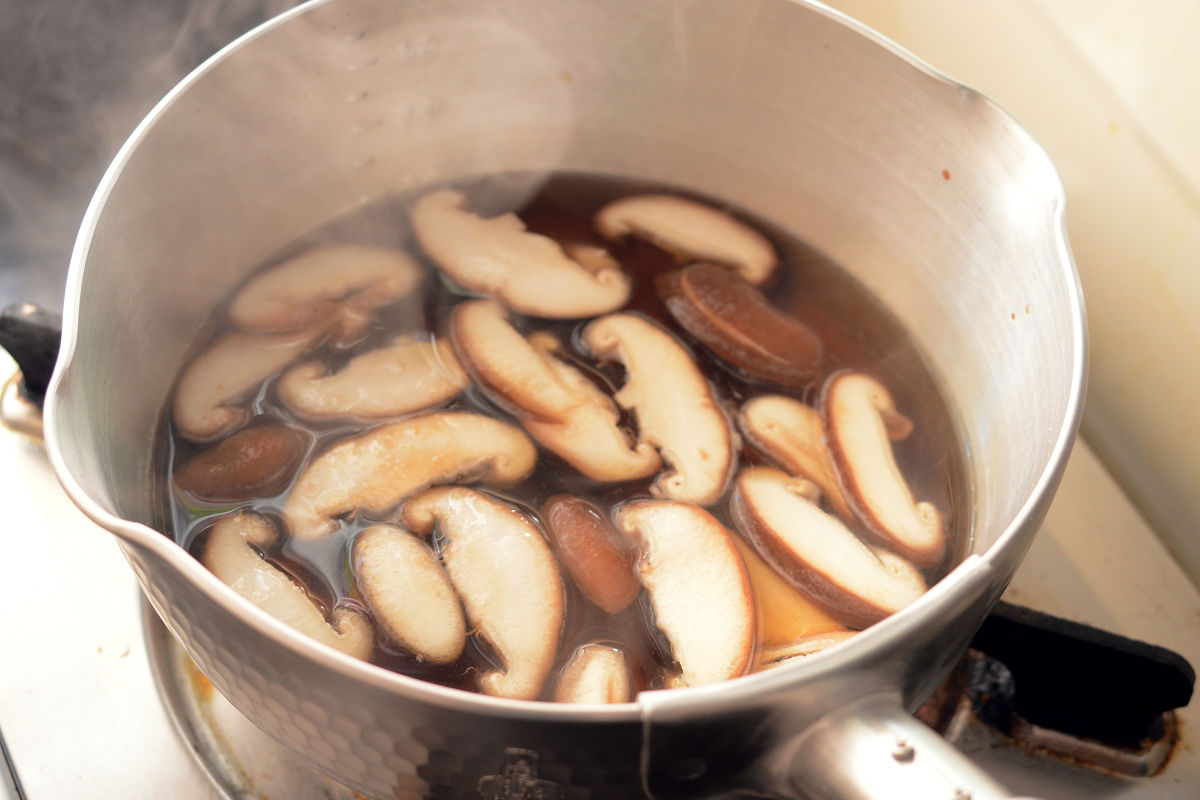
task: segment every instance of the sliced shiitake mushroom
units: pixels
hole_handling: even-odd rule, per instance
[[[616,614],[631,605],[641,589],[634,570],[634,554],[627,542],[623,540],[606,517],[591,503],[572,495],[557,495],[550,498],[542,508],[542,518],[560,561],[572,576],[576,585],[591,602],[609,614]]]
[[[694,505],[673,501],[639,500],[622,504],[615,512],[616,525],[640,550],[636,568],[653,607],[655,623],[670,642],[671,652],[681,671],[669,681],[672,686],[699,686],[743,675],[750,664],[755,642],[755,616],[754,601],[747,572],[730,532],[708,512]]]
[[[900,438],[911,430],[912,423],[897,411],[890,393],[877,379],[860,372],[844,370],[831,375],[823,388],[820,403],[824,420],[825,438],[836,474],[849,506],[872,538],[903,555],[921,567],[934,566],[945,554],[945,535],[943,517],[932,503],[916,501],[896,461],[889,439]]]
[[[528,231],[524,223],[512,212],[485,220],[467,208],[467,199],[461,192],[445,189],[431,192],[418,199],[411,212],[412,227],[422,248],[445,273],[463,288],[493,297],[517,312],[540,317],[562,319],[589,317],[622,307],[630,296],[631,281],[615,263],[605,264],[592,253],[585,256],[586,265],[572,259],[555,240]]]
[[[337,516],[359,511],[377,519],[398,505],[406,496],[434,484],[476,480],[495,486],[510,486],[526,476],[536,466],[536,448],[524,433],[515,427],[483,415],[466,412],[442,411],[415,417],[378,427],[336,444],[313,460],[295,483],[281,511],[291,533],[299,539],[316,539],[335,530]]]
[[[821,415],[816,409],[796,399],[780,395],[760,395],[743,404],[739,413],[739,427],[750,443],[761,450],[792,475],[813,481],[838,514],[847,520],[853,519],[837,478],[829,453],[824,442],[824,427]]]
[[[559,674],[554,697],[555,702],[582,704],[605,704],[629,702],[633,695],[633,685],[630,668],[625,654],[620,648],[598,643],[590,643],[577,648]]]
[[[369,660],[373,647],[373,628],[367,617],[351,608],[334,609],[332,625],[303,588],[282,571],[264,559],[257,550],[273,546],[278,540],[278,532],[266,518],[251,512],[237,512],[220,517],[210,532],[200,560],[219,579],[249,601],[280,621],[320,642],[359,659]]]
[[[651,475],[662,465],[657,453],[649,443],[631,444],[630,435],[618,425],[619,414],[611,399],[577,370],[554,356],[559,342],[549,333],[534,334],[528,341],[509,324],[507,313],[501,305],[487,299],[459,304],[452,313],[451,334],[463,364],[475,380],[517,416],[524,428],[537,440],[569,462],[584,475],[603,482],[630,480]]]
[[[766,299],[759,290],[728,269],[712,263],[697,263],[662,275],[656,280],[657,290],[665,305],[678,324],[720,358],[744,373],[789,388],[802,388],[815,377],[823,362],[824,350],[821,341],[811,329],[798,319],[780,310]]]
[[[639,236],[682,259],[710,261],[731,267],[747,282],[758,286],[769,280],[779,260],[771,243],[758,231],[726,213],[694,200],[666,194],[645,194],[625,197],[603,207],[594,217],[594,225],[601,234],[610,239],[631,235]]]
[[[219,338],[187,365],[176,387],[172,409],[172,418],[179,433],[187,439],[201,443],[212,441],[245,425],[251,417],[249,409],[241,405],[266,379],[313,347],[325,333],[311,330],[273,336],[259,336],[234,331]]]
[[[409,499],[403,509],[404,524],[418,534],[429,535],[437,531],[441,555],[452,582],[462,600],[469,622],[492,648],[503,664],[502,669],[484,672],[479,678],[479,687],[485,694],[516,699],[536,699],[552,667],[561,631],[564,609],[564,586],[551,550],[536,525],[521,512],[468,488],[442,486],[418,494]]]
[[[352,553],[352,566],[358,590],[376,622],[389,641],[422,660],[440,664],[452,663],[462,654],[466,641],[466,626],[460,602],[445,570],[437,557],[426,544],[407,531],[391,525],[376,525],[365,530],[355,538]]]
[[[205,502],[234,502],[273,495],[283,490],[293,476],[310,443],[310,435],[283,423],[265,423],[239,431],[195,455],[174,471],[176,487],[196,499]]]
[[[755,672],[775,667],[818,653],[852,638],[857,632],[844,630],[813,634],[803,637],[785,645],[773,646],[762,649],[757,656]]]
[[[832,616],[853,628],[864,628],[915,601],[927,589],[923,577],[913,565],[902,558],[867,546],[837,518],[823,511],[815,504],[816,488],[811,483],[770,467],[749,467],[742,470],[736,480],[730,511],[739,529],[774,568],[794,586],[827,609]]]
[[[735,463],[734,433],[714,393],[685,347],[661,327],[641,316],[623,313],[605,316],[589,323],[582,332],[582,343],[594,356],[619,360],[626,369],[626,382],[615,398],[619,405],[635,413],[642,441],[652,444],[672,469],[656,478],[653,491],[662,497],[705,505],[716,501],[723,492]]]
[[[411,256],[401,250],[355,244],[327,244],[313,247],[251,278],[235,296],[229,310],[230,322],[243,331],[259,334],[274,334],[314,328],[333,329],[335,340],[344,345],[356,340],[367,326],[375,309],[398,301],[412,292],[421,280],[422,270]]]
[[[397,337],[387,346],[366,352],[353,358],[339,371],[329,374],[324,363],[314,361],[292,367],[278,380],[277,389],[281,401],[297,415],[312,419],[342,418],[368,420],[396,417],[444,404],[456,396],[470,383],[458,362],[448,341],[440,340],[434,342],[405,335]]]

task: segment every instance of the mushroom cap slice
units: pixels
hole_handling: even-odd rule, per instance
[[[495,486],[510,486],[525,477],[536,465],[536,448],[524,433],[509,424],[475,413],[441,411],[384,425],[338,443],[313,460],[294,485],[281,511],[291,533],[299,539],[316,539],[335,530],[337,517],[357,510],[378,518],[395,507],[407,496],[434,484],[476,480]]]
[[[268,548],[278,541],[278,533],[272,524],[262,516],[249,512],[237,512],[220,517],[210,532],[200,560],[217,577],[246,599],[280,621],[316,640],[351,656],[364,660],[370,659],[373,648],[373,627],[366,616],[350,608],[338,608],[333,611],[331,624],[302,587],[286,574],[263,558],[255,548]]]
[[[656,281],[658,292],[671,315],[683,328],[717,356],[746,374],[790,388],[803,388],[816,376],[824,360],[824,347],[819,337],[804,323],[774,306],[760,291],[728,269],[712,263],[697,263],[662,275]]]
[[[352,562],[357,587],[377,624],[388,640],[423,660],[441,664],[451,663],[461,655],[466,642],[466,626],[460,602],[447,574],[437,557],[426,544],[407,531],[391,525],[377,525],[366,529],[356,537],[352,551]]]
[[[773,459],[791,475],[806,478],[816,484],[838,514],[848,520],[854,518],[843,494],[824,440],[824,424],[820,413],[814,408],[798,400],[780,395],[760,395],[743,404],[739,413],[739,427],[749,442]]]
[[[629,702],[633,695],[633,684],[630,667],[625,653],[619,648],[597,643],[590,643],[577,648],[559,674],[554,697],[555,702],[582,704],[606,704]]]
[[[311,438],[307,433],[285,424],[276,422],[257,425],[239,431],[192,457],[174,471],[175,484],[182,491],[203,502],[236,502],[270,496],[282,491],[290,481],[311,442]]]
[[[732,515],[739,529],[784,579],[826,608],[836,618],[850,627],[865,627],[908,605],[926,591],[925,581],[918,570],[903,558],[870,548],[835,517],[821,510],[813,501],[815,497],[811,484],[770,467],[750,467],[743,469],[736,480],[731,506]]]
[[[710,261],[733,268],[745,281],[760,286],[772,275],[779,261],[769,240],[754,228],[717,209],[697,201],[666,194],[644,194],[625,197],[603,207],[594,217],[594,226],[606,238],[614,239],[629,235],[641,237],[683,259]]]
[[[413,258],[401,250],[355,244],[326,244],[313,247],[252,277],[235,296],[229,310],[230,321],[243,331],[261,334],[288,332],[316,327],[336,329],[335,338],[342,344],[352,341],[364,330],[376,308],[394,303],[411,293],[421,281],[422,270]]]
[[[325,365],[317,361],[296,365],[282,375],[276,386],[281,401],[297,415],[312,419],[345,419],[368,420],[396,417],[433,407],[448,402],[460,393],[469,382],[447,340],[430,341],[409,336],[398,336],[387,346],[366,352],[353,358],[338,372],[328,374]]]
[[[889,439],[893,436],[888,429],[905,431],[907,420],[897,412],[891,394],[879,381],[861,372],[843,370],[831,375],[823,388],[820,403],[824,421],[825,439],[835,471],[849,506],[869,536],[924,568],[937,564],[945,554],[946,538],[942,516],[931,503],[916,501],[895,459]]]
[[[314,346],[325,332],[312,330],[273,336],[259,336],[236,332],[227,333],[214,342],[187,365],[175,389],[171,416],[180,434],[192,441],[202,443],[214,440],[244,425],[251,417],[249,409],[238,405],[267,379]]]
[[[715,502],[723,492],[735,464],[734,435],[724,410],[686,348],[660,326],[639,315],[624,313],[605,316],[589,323],[582,332],[582,343],[597,357],[618,359],[626,369],[626,383],[614,398],[621,406],[635,412],[641,440],[655,446],[671,470],[659,476],[651,491],[662,497],[705,505]]]
[[[550,333],[536,334],[527,340],[509,324],[506,309],[495,301],[481,300],[459,304],[452,314],[451,329],[454,345],[465,367],[475,380],[512,412],[532,436],[590,478],[607,482],[637,479],[655,473],[662,464],[655,449],[648,443],[631,444],[629,434],[619,427],[619,414],[611,399],[573,367],[554,357],[559,343]]]
[[[739,676],[749,667],[755,644],[755,617],[754,600],[747,571],[729,531],[704,509],[686,503],[639,499],[619,506],[615,513],[616,526],[640,549],[636,569],[649,597],[659,629],[666,635],[681,672],[670,681],[675,686],[699,686]]]
[[[437,528],[441,557],[464,606],[469,622],[491,646],[503,663],[503,668],[482,673],[478,686],[485,694],[516,699],[536,699],[554,663],[564,615],[564,588],[558,566],[538,527],[521,512],[466,487],[436,487],[412,497],[403,508],[404,525],[420,535],[429,535]]]
[[[640,591],[640,585],[634,571],[634,553],[603,514],[588,501],[569,495],[556,495],[548,500],[542,510],[542,518],[560,561],[567,569],[579,589],[593,604],[610,614],[616,614],[633,603]]]
[[[430,192],[418,199],[411,212],[411,222],[420,245],[447,275],[465,289],[494,297],[514,311],[540,317],[562,319],[589,317],[621,308],[630,297],[631,281],[623,271],[590,254],[585,265],[573,260],[555,240],[528,231],[524,223],[512,212],[486,220],[468,209],[465,194],[447,189]]]

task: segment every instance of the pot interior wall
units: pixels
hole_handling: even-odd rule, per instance
[[[131,520],[150,521],[150,445],[163,402],[187,348],[212,308],[251,268],[315,227],[384,195],[442,180],[504,170],[575,170],[650,178],[721,197],[792,231],[841,263],[891,307],[922,347],[959,417],[971,460],[976,506],[976,551],[995,542],[1039,482],[1071,411],[1072,373],[1080,352],[1074,278],[1059,231],[1060,189],[1051,164],[1013,121],[983,98],[943,81],[843,26],[827,12],[776,0],[737,5],[720,2],[644,3],[639,0],[399,3],[340,0],[303,8],[210,63],[171,96],[135,135],[98,192],[76,249],[67,312],[77,311],[75,357],[56,397],[59,445],[79,484],[111,512]]]

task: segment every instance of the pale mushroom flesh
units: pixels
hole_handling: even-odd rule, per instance
[[[398,302],[413,292],[422,280],[423,271],[412,256],[402,250],[347,243],[316,245],[252,277],[236,294],[229,308],[229,319],[234,326],[249,333],[274,334],[316,328],[333,329],[336,342],[347,345],[358,339],[371,320],[376,309]]]
[[[330,373],[324,363],[317,361],[296,365],[283,374],[276,385],[280,399],[294,414],[311,419],[375,420],[393,418],[446,404],[455,398],[469,383],[447,339],[432,340],[402,334],[386,346],[370,350],[354,357],[339,370]]]
[[[915,566],[900,557],[874,550],[836,518],[815,505],[816,490],[813,485],[770,467],[747,467],[738,475],[730,510],[739,530],[786,580],[827,609],[832,616],[850,627],[861,628],[876,622],[914,602],[926,590],[925,580]]]
[[[603,235],[611,239],[632,235],[642,237],[682,259],[690,261],[709,261],[730,267],[750,284],[761,285],[769,279],[776,269],[778,258],[771,242],[756,229],[722,211],[695,200],[668,194],[644,194],[624,197],[601,208],[594,217],[595,228]]]
[[[282,515],[292,535],[301,539],[317,539],[336,530],[338,517],[359,512],[380,520],[410,494],[435,484],[479,481],[494,486],[510,486],[525,477],[535,466],[537,458],[535,446],[519,429],[490,417],[469,412],[445,411],[410,418],[374,428],[361,435],[340,441],[314,459],[296,481],[283,506]]]
[[[743,404],[738,417],[739,426],[747,441],[771,458],[789,474],[810,480],[816,484],[823,496],[843,519],[852,519],[852,515],[843,494],[824,440],[824,427],[821,414],[817,409],[792,397],[771,394],[754,397]]]
[[[536,333],[527,339],[512,327],[504,308],[491,300],[462,303],[453,312],[451,328],[454,345],[470,375],[502,405],[511,411],[531,436],[590,478],[604,482],[627,481],[651,475],[659,469],[661,461],[651,444],[631,442],[631,435],[619,425],[619,413],[612,400],[577,369],[556,356],[560,344],[550,333]]]
[[[736,461],[734,435],[725,412],[688,350],[668,332],[641,315],[622,313],[602,317],[586,325],[580,340],[594,356],[621,361],[627,375],[623,386],[615,397],[618,404],[635,413],[640,439],[654,446],[670,469],[656,479],[652,491],[661,497],[705,505],[715,502],[724,491]]]
[[[755,643],[754,601],[747,571],[730,532],[704,509],[682,502],[645,500],[626,503],[615,512],[616,527],[639,549],[636,568],[652,604],[656,624],[666,636],[680,671],[668,683],[674,687],[704,685],[743,675],[750,666]]]
[[[446,274],[466,290],[490,296],[517,312],[541,317],[563,319],[588,317],[621,308],[629,298],[631,286],[628,276],[614,264],[604,265],[593,252],[585,256],[586,265],[571,258],[557,241],[529,231],[517,215],[510,212],[487,220],[469,210],[465,194],[448,188],[425,194],[413,205],[411,223],[421,247]]]
[[[834,468],[848,504],[869,535],[882,544],[899,552],[921,567],[934,566],[942,560],[947,546],[943,516],[931,502],[917,502],[895,458],[890,440],[896,431],[907,432],[912,426],[897,410],[891,395],[883,384],[865,373],[854,371],[841,371],[830,376],[823,389],[821,399],[826,441]]]
[[[538,697],[553,665],[561,631],[564,612],[564,586],[556,561],[536,524],[520,511],[469,488],[444,486],[425,491],[411,498],[403,507],[404,526],[423,536],[437,535],[440,556],[462,601],[470,625],[487,641],[503,664],[501,668],[484,671],[477,680],[481,691],[494,696],[530,700]]]
[[[187,366],[175,388],[171,419],[183,437],[195,442],[209,442],[240,428],[250,420],[251,414],[246,401],[267,379],[315,346],[323,336],[323,331],[309,330],[272,336],[262,336],[236,332],[227,333],[214,341]]]
[[[259,550],[271,547],[278,541],[278,532],[266,518],[251,512],[236,512],[220,517],[209,533],[201,558],[202,563],[217,577],[245,599],[287,625],[321,643],[359,659],[369,660],[373,649],[374,628],[365,615],[349,607],[334,608],[331,621],[327,619],[303,587],[260,554]]]
[[[406,530],[391,525],[375,525],[360,533],[354,541],[351,560],[356,584],[373,618],[388,640],[419,659],[438,664],[448,664],[459,658],[466,644],[467,631],[460,601],[441,562],[428,545]]]
[[[554,698],[555,702],[581,704],[607,704],[629,702],[633,697],[633,682],[627,656],[620,648],[598,643],[589,643],[576,649],[558,675]]]

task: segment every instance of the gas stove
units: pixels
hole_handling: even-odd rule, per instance
[[[312,771],[247,722],[207,684],[149,610],[113,537],[87,520],[62,493],[38,440],[0,428],[0,505],[8,514],[0,538],[0,581],[10,601],[0,606],[0,735],[20,788],[0,778],[0,798],[243,798],[347,798],[355,796]],[[105,164],[141,115],[183,74],[226,40],[291,4],[286,0],[222,0],[210,3],[109,0],[87,4],[50,0],[0,12],[0,305],[26,300],[59,307],[73,232]],[[1172,650],[1193,665],[1200,664],[1200,591],[1093,451],[1113,452],[1102,425],[1096,424],[1075,450],[1045,524],[1004,600]],[[986,698],[987,676],[977,660],[964,665],[963,691],[949,694],[930,713],[948,738],[1013,791],[1048,800],[1092,798],[1183,800],[1200,794],[1200,710],[1192,703],[1164,721],[1165,745],[1115,755],[1011,719],[999,724]],[[836,4],[903,41],[910,20],[886,3],[848,2]],[[1094,700],[1101,708],[1135,690],[1118,684],[1105,687]],[[0,352],[0,380],[15,370],[10,360]],[[910,45],[924,52],[928,41],[915,36]],[[0,397],[0,417],[12,395]]]

